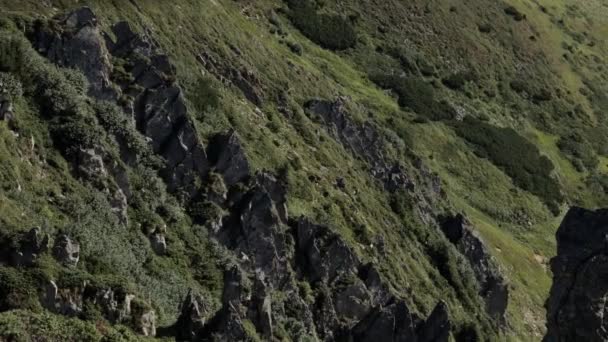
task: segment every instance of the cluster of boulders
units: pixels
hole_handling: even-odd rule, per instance
[[[28,231],[18,234],[13,243],[9,241],[4,241],[5,246],[2,259],[7,261],[14,266],[33,266],[40,256],[48,252],[52,252],[52,254],[58,262],[68,267],[76,267],[80,257],[80,247],[79,243],[70,238],[68,235],[61,233],[54,238],[54,242],[51,248],[51,236],[43,231],[41,227],[34,227]]]
[[[74,317],[82,317],[86,312],[88,304],[98,307],[103,317],[113,324],[125,324],[130,325],[140,333],[146,336],[156,336],[156,315],[154,310],[136,300],[136,296],[121,287],[94,284],[89,281],[84,280],[76,284],[71,284],[61,287],[56,281],[50,280],[44,286],[40,300],[42,304],[47,310],[59,314]]]
[[[76,317],[82,317],[86,312],[88,303],[97,306],[104,318],[113,323],[129,324],[143,334],[149,336],[154,336],[156,329],[155,311],[141,301],[136,300],[136,296],[119,286],[95,284],[85,278],[75,283],[71,281],[67,283],[61,280],[43,278],[39,287],[40,302],[46,309],[59,314]],[[30,267],[34,266],[46,252],[53,256],[58,263],[66,267],[66,274],[76,270],[80,257],[80,244],[66,233],[59,233],[53,238],[43,228],[35,227],[28,231],[20,233],[10,239],[2,242],[2,252],[0,256],[0,262],[8,264],[14,267]]]

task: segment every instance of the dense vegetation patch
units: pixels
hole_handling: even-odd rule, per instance
[[[548,158],[540,154],[539,149],[511,128],[500,128],[474,118],[467,117],[464,121],[453,124],[457,134],[475,146],[475,154],[491,161],[513,179],[515,185],[541,198],[555,214],[559,213],[559,206],[563,199],[558,182],[551,176],[554,166]]]
[[[586,170],[593,170],[599,165],[599,161],[589,141],[579,133],[575,131],[567,136],[561,137],[557,144],[560,150],[566,155],[578,172],[583,172]]]
[[[316,4],[308,0],[288,0],[289,12],[289,17],[293,24],[308,38],[314,42],[325,48],[333,50],[342,50],[355,46],[357,38],[355,30],[351,22],[347,19],[339,15],[318,13]]]
[[[405,77],[401,77],[393,75],[375,74],[377,75],[370,75],[371,80],[382,88],[393,90],[398,96],[398,102],[401,107],[408,108],[428,119],[433,120],[444,120],[454,118],[455,114],[454,110],[447,102],[443,101],[437,100],[435,96],[435,91],[433,87],[422,79],[418,78]]]

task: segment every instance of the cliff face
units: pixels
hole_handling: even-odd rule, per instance
[[[553,273],[553,284],[550,296],[547,302],[547,324],[548,330],[544,341],[608,341],[608,324],[604,318],[607,313],[606,300],[608,289],[608,210],[591,211],[579,208],[573,208],[568,213],[560,226],[556,236],[558,249],[556,257],[551,260],[551,269]]]

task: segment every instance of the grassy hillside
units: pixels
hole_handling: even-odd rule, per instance
[[[473,222],[509,281],[510,294],[506,327],[486,336],[491,340],[538,341],[544,333],[544,303],[551,284],[546,262],[555,252],[554,232],[567,205],[608,206],[608,117],[608,71],[605,67],[608,57],[608,7],[600,1],[549,0],[469,1],[317,1],[304,8],[288,1],[179,0],[170,5],[160,0],[102,1],[0,1],[0,42],[4,44],[34,19],[47,18],[84,4],[93,7],[104,30],[119,20],[127,20],[141,32],[147,32],[171,58],[203,142],[215,133],[233,127],[240,135],[253,169],[288,174],[288,210],[291,217],[306,216],[328,225],[344,237],[362,259],[376,263],[394,291],[426,317],[441,297],[449,304],[454,320],[463,326],[474,321],[484,333],[494,330],[485,319],[478,319],[480,305],[462,272],[449,281],[437,268],[428,250],[453,247],[414,213],[417,199],[391,195],[370,175],[368,161],[345,148],[319,120],[302,108],[312,98],[332,100],[342,96],[354,122],[372,124],[391,142],[384,153],[416,171],[411,176],[423,188],[425,175],[413,166],[417,157],[440,179],[445,197],[432,202],[435,213],[462,212]],[[83,250],[82,271],[95,277],[108,272],[133,286],[160,312],[160,324],[172,324],[187,288],[194,288],[211,298],[211,311],[218,309],[221,292],[221,271],[226,258],[221,247],[213,247],[204,229],[192,230],[192,221],[161,185],[151,190],[147,170],[130,170],[140,182],[142,201],[159,201],[175,214],[168,232],[170,254],[160,258],[147,250],[145,238],[137,228],[150,213],[129,210],[130,228],[124,231],[109,221],[106,198],[71,174],[69,164],[53,142],[51,124],[26,88],[26,95],[14,97],[20,136],[16,136],[0,121],[0,225],[4,236],[38,227],[78,232]],[[222,67],[249,75],[258,100],[253,100],[222,74]],[[0,325],[18,331],[24,312],[0,313]],[[52,320],[52,330],[70,329],[58,318],[47,318],[35,302],[29,320]],[[61,277],[51,259],[40,267],[45,274]],[[336,18],[343,20],[340,31],[349,36],[336,42],[334,35]],[[69,75],[40,59],[41,70]],[[380,237],[387,243],[384,254],[370,246]],[[390,207],[396,200],[409,209],[397,212]],[[343,177],[347,191],[334,186]],[[319,25],[313,30],[305,25],[312,20]],[[13,270],[1,265],[3,277]],[[7,308],[25,308],[20,301]],[[99,234],[109,238],[99,246]],[[460,289],[449,282],[462,282]]]

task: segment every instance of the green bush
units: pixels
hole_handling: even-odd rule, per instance
[[[333,50],[343,50],[355,46],[357,38],[356,32],[351,22],[339,15],[321,14],[317,13],[315,4],[309,0],[288,0],[289,9],[289,17],[293,24],[308,38],[322,47]]]
[[[220,105],[220,93],[217,89],[212,79],[208,77],[202,77],[197,80],[192,89],[190,100],[193,104],[199,115],[210,110],[218,108]]]
[[[0,71],[5,72],[14,72],[19,70],[22,66],[22,59],[25,55],[26,50],[27,46],[23,40],[14,37],[6,34],[1,34],[0,39]]]
[[[555,212],[558,208],[563,199],[558,182],[551,175],[554,167],[550,160],[541,154],[536,146],[528,141],[511,128],[500,128],[474,118],[468,117],[461,122],[454,123],[454,127],[457,134],[475,146],[475,151],[478,156],[488,159],[512,178],[515,185],[539,197]]]
[[[0,311],[5,311],[18,308],[29,309],[35,309],[40,307],[36,289],[36,283],[29,273],[24,270],[0,266],[0,296]]]
[[[569,135],[560,138],[557,144],[560,150],[564,153],[579,172],[583,172],[586,170],[593,170],[598,167],[599,161],[591,144],[582,135],[577,132],[574,132]]]
[[[408,108],[417,113],[431,120],[444,120],[453,119],[455,115],[454,109],[447,103],[443,101],[438,101],[435,97],[435,90],[430,84],[419,78],[409,78],[390,75],[378,74],[380,75],[370,75],[370,79],[381,87],[387,89],[393,90],[398,96],[398,102],[401,107]]]
[[[475,81],[476,79],[475,75],[471,72],[457,72],[446,77],[442,79],[442,83],[447,87],[453,90],[460,90],[469,82]]]

